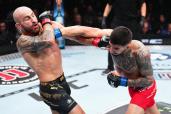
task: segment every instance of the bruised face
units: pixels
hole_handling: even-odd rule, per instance
[[[30,13],[24,16],[21,22],[22,31],[23,31],[30,34],[34,35],[39,33],[40,29],[40,24],[39,26],[37,18],[33,12],[30,12]]]
[[[125,46],[113,44],[110,42],[109,41],[110,46],[109,50],[112,55],[118,55],[125,51],[127,49],[127,45]]]
[[[17,19],[18,17],[18,22],[16,23],[18,27],[17,27],[19,30],[20,31],[24,34],[32,35],[36,35],[39,34],[41,26],[38,22],[38,20],[34,13],[31,9],[26,9],[28,8],[24,9],[22,10],[24,11],[19,11],[17,17],[18,15]]]

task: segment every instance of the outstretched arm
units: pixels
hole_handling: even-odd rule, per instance
[[[66,27],[62,29],[61,30],[63,36],[68,38],[72,40],[78,41],[78,42],[91,45],[93,40],[98,37],[102,38],[100,37],[105,36],[110,36],[110,35],[112,31],[111,29],[101,29],[89,27],[83,26],[73,26],[69,27]]]
[[[112,31],[112,29],[102,29],[90,27],[84,26],[79,26],[75,25],[77,26],[64,27],[59,24],[60,23],[54,22],[52,20],[52,24],[54,28],[59,28],[62,34],[62,36],[63,36],[69,39],[74,40],[81,43],[85,44],[89,44],[91,45],[93,40],[98,37],[106,36],[110,36],[110,35]]]
[[[75,37],[79,36],[86,37],[94,37],[106,35],[106,36],[110,36],[110,35],[112,31],[112,29],[101,29],[92,27],[84,26],[80,26],[78,25],[66,27],[62,26],[60,23],[53,21],[51,21],[52,25],[53,25],[54,29],[57,28],[59,28],[62,33],[62,36],[67,37]]]
[[[76,37],[74,36],[78,37],[76,36],[89,37],[97,37],[105,35],[106,36],[110,36],[110,35],[112,31],[112,29],[102,29],[90,27],[84,26],[73,26],[69,27],[66,27],[61,29],[62,35],[68,37]]]

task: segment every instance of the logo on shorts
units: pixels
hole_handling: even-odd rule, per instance
[[[72,99],[68,99],[67,102],[69,104],[73,103],[72,102]]]
[[[37,80],[38,78],[35,73],[30,67],[24,66],[0,66],[0,85],[4,85],[19,84],[26,83]]]

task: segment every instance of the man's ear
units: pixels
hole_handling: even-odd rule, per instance
[[[109,41],[109,44],[112,45],[111,41]]]
[[[18,32],[20,32],[21,34],[22,29],[20,24],[18,23],[16,23],[15,26],[17,28]]]

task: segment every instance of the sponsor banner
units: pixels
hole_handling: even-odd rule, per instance
[[[37,80],[38,78],[35,73],[30,67],[24,66],[0,66],[0,85],[6,85],[19,84],[31,82]]]
[[[161,52],[163,53],[159,52],[152,52],[151,55],[152,64],[154,71],[154,75],[155,79],[161,79],[166,80],[171,79],[171,55],[167,53],[168,54]]]

